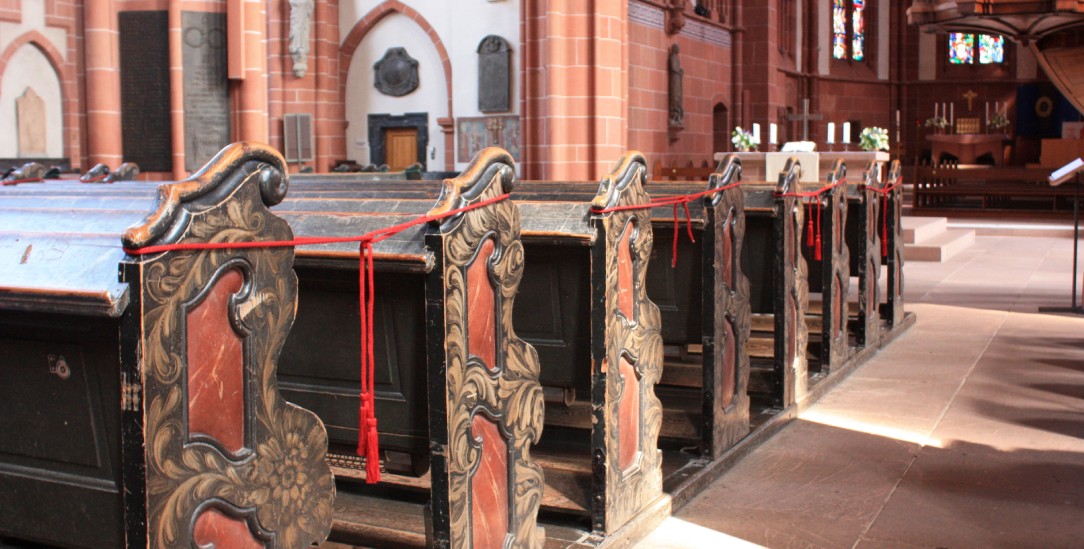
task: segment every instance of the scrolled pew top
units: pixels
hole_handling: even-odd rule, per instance
[[[714,189],[734,184],[742,181],[743,171],[743,167],[741,159],[735,154],[728,154],[709,178],[708,189]],[[714,204],[718,202],[722,197],[723,192],[717,192],[707,198],[707,203]]]
[[[620,206],[626,192],[634,182],[638,181],[641,187],[646,184],[647,168],[647,162],[645,156],[638,151],[631,151],[619,160],[618,164],[611,173],[603,177],[600,183],[597,195],[591,202],[593,213],[600,214],[611,213],[601,211]]]
[[[265,206],[270,207],[278,204],[285,198],[289,182],[285,160],[279,152],[266,145],[255,143],[243,142],[229,145],[220,151],[208,164],[184,181],[159,186],[155,210],[140,223],[126,230],[122,237],[125,247],[133,250],[156,244],[174,243],[181,237],[189,216],[215,205],[234,192],[252,176],[257,176],[260,194]]]
[[[488,147],[480,152],[466,171],[456,178],[445,179],[437,203],[426,215],[433,217],[443,216],[451,211],[465,207],[482,199],[486,190],[492,188],[495,192],[494,197],[512,192],[515,178],[515,162],[510,153],[503,149],[495,147]],[[442,221],[438,220],[433,222],[445,226],[456,223],[464,215],[460,213]]]

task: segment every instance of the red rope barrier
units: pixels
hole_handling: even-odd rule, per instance
[[[136,249],[123,249],[130,255],[137,256],[172,251],[200,251],[211,250],[276,248],[351,242],[359,242],[359,287],[360,351],[359,430],[356,451],[358,455],[366,457],[366,482],[372,484],[380,481],[379,442],[375,412],[375,366],[374,305],[375,297],[373,245],[412,227],[452,216],[508,199],[508,193],[436,215],[420,216],[409,221],[356,236],[346,237],[300,237],[289,240],[244,242],[178,243],[143,247]]]
[[[17,179],[0,181],[3,186],[12,186],[25,183],[39,183],[44,181],[43,178],[24,178],[22,179]]]
[[[902,177],[897,177],[892,184],[882,189],[864,186],[865,190],[876,193],[881,194],[882,210],[883,214],[882,218],[881,235],[881,256],[888,256],[888,215],[889,197],[896,189],[902,185]]]
[[[591,213],[600,214],[615,212],[639,210],[665,206],[673,206],[674,231],[672,261],[671,268],[676,268],[677,256],[677,247],[679,242],[680,224],[677,207],[681,205],[684,210],[686,221],[686,232],[690,242],[696,243],[691,226],[691,214],[687,205],[694,200],[741,186],[742,182],[738,182],[688,195],[675,195],[657,198],[646,203],[617,206],[606,208],[591,208]]]

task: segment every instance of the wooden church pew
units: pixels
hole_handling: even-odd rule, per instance
[[[679,227],[675,227],[671,206],[656,207],[653,211],[653,225],[656,236],[655,253],[648,272],[648,293],[662,313],[662,335],[666,350],[666,361],[659,391],[664,407],[663,436],[697,441],[701,457],[712,459],[720,455],[744,437],[750,430],[750,411],[748,394],[749,364],[747,349],[749,334],[749,281],[744,272],[741,260],[745,230],[744,195],[740,188],[734,187],[689,203],[689,221],[681,211]],[[741,163],[735,155],[723,161],[707,182],[653,182],[649,185],[656,198],[694,194],[739,183],[741,179]],[[675,229],[678,233],[676,264],[673,260]],[[686,233],[690,230],[694,234],[691,241]]]
[[[820,319],[816,326],[817,336],[812,342],[818,359],[810,369],[823,376],[831,373],[832,368],[840,366],[849,358],[851,351],[848,334],[849,309],[847,299],[850,277],[850,252],[846,240],[848,212],[848,199],[847,170],[843,159],[836,159],[824,182],[802,186],[804,192],[814,192],[825,185],[832,187],[827,191],[809,200],[817,206],[807,209],[807,215],[815,214],[812,224],[820,223],[815,233],[820,237],[812,246],[803,246],[808,268],[808,292],[819,294],[819,301],[808,309],[809,314]]]
[[[537,348],[541,365],[541,381],[547,393],[546,435],[531,453],[545,469],[547,486],[543,508],[591,518],[590,529],[602,536],[613,534],[639,515],[660,511],[662,478],[661,459],[656,443],[662,416],[653,389],[661,370],[658,310],[646,296],[644,279],[652,246],[650,214],[647,209],[593,214],[590,209],[643,204],[649,200],[642,186],[646,175],[646,161],[637,153],[631,153],[600,183],[590,182],[517,181],[512,196],[522,213],[525,270],[512,321],[518,334]],[[396,181],[343,183],[332,175],[299,177],[297,187],[315,195],[366,197],[372,199],[409,199],[433,194],[433,183]],[[629,391],[636,391],[636,399],[625,398]],[[614,363],[620,375],[610,375]]]
[[[403,488],[396,497],[410,499],[409,492],[427,494],[426,517],[408,517],[418,529],[431,529],[431,545],[463,547],[540,546],[545,534],[536,524],[543,483],[542,471],[528,453],[542,432],[543,404],[535,349],[517,337],[511,314],[524,269],[519,210],[509,199],[406,230],[374,246],[376,411],[385,474],[382,484]],[[312,408],[328,425],[331,461],[339,478],[364,478],[362,460],[353,454],[358,438],[359,331],[357,243],[305,247],[298,250],[299,309],[296,327],[283,350],[279,379],[287,398]],[[509,154],[498,149],[486,149],[462,176],[439,183],[440,190],[405,196],[363,196],[335,182],[337,177],[300,179],[292,196],[274,209],[301,237],[354,236],[431,213],[451,210],[506,194],[512,187],[515,166]],[[388,523],[382,496],[389,489],[353,483],[341,483],[334,530],[358,543],[399,543],[404,523]]]
[[[887,179],[882,189],[887,191],[888,199],[888,207],[880,210],[879,215],[888,217],[880,221],[886,225],[887,243],[887,254],[881,259],[887,268],[887,296],[879,314],[891,329],[903,327],[905,318],[903,291],[904,281],[904,244],[902,236],[902,208],[903,196],[902,165],[897,158],[890,166]]]
[[[802,252],[805,209],[793,194],[801,190],[798,182],[801,168],[796,159],[789,159],[775,184],[764,182],[745,182],[741,188],[744,192],[746,229],[742,250],[743,269],[750,282],[751,332],[749,350],[751,361],[750,392],[767,396],[771,405],[778,408],[787,408],[804,396],[808,388],[808,366],[806,354],[809,330],[806,321],[809,293],[807,264]]]
[[[317,416],[282,399],[275,377],[277,355],[293,323],[297,288],[291,248],[167,251],[132,256],[159,244],[291,240],[290,226],[267,209],[282,200],[286,190],[285,162],[278,153],[262,145],[238,144],[227,147],[190,180],[158,186],[135,182],[93,187],[65,180],[0,188],[0,356],[5,357],[0,373],[0,449],[0,537],[56,546],[137,547],[252,546],[276,539],[281,546],[307,546],[327,538],[335,489],[325,458],[327,437]]]

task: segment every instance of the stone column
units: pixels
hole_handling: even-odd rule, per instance
[[[523,12],[523,56],[524,78],[523,141],[524,145],[523,172],[527,178],[594,180],[609,172],[627,147],[628,75],[627,60],[628,7],[626,2],[583,2],[579,0],[550,0],[526,3]]]
[[[119,64],[119,45],[117,23],[117,15],[114,0],[87,0],[84,5],[85,73],[87,126],[87,169],[98,163],[105,163],[115,169],[122,161],[123,148],[121,128],[121,110]]]
[[[266,31],[267,23],[266,2],[255,0],[245,0],[243,4],[245,34],[244,32],[245,64],[244,78],[237,87],[238,112],[235,118],[238,122],[237,138],[241,140],[269,143],[270,138],[268,113],[269,109],[267,73]]]

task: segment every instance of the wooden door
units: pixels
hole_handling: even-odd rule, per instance
[[[384,130],[385,134],[386,161],[391,171],[400,171],[417,162],[418,156],[417,144],[418,134],[418,128],[388,128]]]

